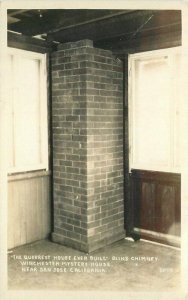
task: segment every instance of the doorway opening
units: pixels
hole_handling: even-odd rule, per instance
[[[180,246],[180,225],[181,213],[180,188],[181,184],[180,163],[180,143],[179,138],[180,122],[179,118],[180,104],[179,88],[180,80],[181,47],[152,51],[135,54],[129,56],[129,154],[130,190],[130,196],[132,220],[132,233],[146,239],[175,246]]]

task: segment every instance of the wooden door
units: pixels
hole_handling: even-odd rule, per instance
[[[143,238],[176,246],[180,245],[180,209],[181,205],[180,196],[181,177],[180,170],[179,135],[179,108],[180,104],[179,89],[180,68],[181,56],[180,48],[174,48],[170,49],[160,50],[131,55],[129,61],[129,133],[130,139],[129,143],[130,153],[131,202],[132,210],[132,232]]]

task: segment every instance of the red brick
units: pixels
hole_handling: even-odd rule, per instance
[[[73,43],[59,44],[57,52],[52,54],[52,95],[53,117],[52,122],[53,126],[54,194],[54,239],[81,250],[89,251],[105,245],[123,237],[124,228],[123,189],[123,88],[122,81],[123,77],[122,64],[115,59],[110,51],[94,48],[92,41],[86,40]]]

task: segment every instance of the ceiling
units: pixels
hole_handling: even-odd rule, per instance
[[[71,42],[83,39],[92,39],[95,47],[112,50],[114,52],[121,53],[138,47],[153,47],[156,42],[164,41],[164,48],[169,43],[173,45],[181,43],[181,11],[173,10],[130,10],[76,9],[54,9],[38,10],[34,9],[26,10],[20,10],[10,9],[8,12],[8,30],[19,33],[27,37],[39,37],[43,39],[48,43],[59,43]]]

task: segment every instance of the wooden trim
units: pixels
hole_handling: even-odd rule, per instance
[[[8,174],[8,182],[21,180],[25,179],[29,179],[33,178],[49,176],[51,175],[51,172],[50,171],[42,170],[38,170],[40,171],[30,172],[21,173],[13,174]]]
[[[123,61],[124,70],[123,75],[123,99],[124,97],[123,106],[123,124],[124,148],[124,209],[124,224],[126,232],[126,236],[130,236],[132,229],[133,225],[132,222],[132,218],[131,211],[132,213],[131,204],[132,206],[130,193],[131,191],[130,184],[129,163],[129,158],[128,154],[129,150],[129,130],[128,126],[129,122],[128,117],[129,110],[128,103],[128,56],[124,56]]]
[[[56,50],[56,45],[58,44],[52,43],[47,43],[46,41],[31,37],[19,34],[12,32],[8,32],[8,47],[10,47],[24,50],[29,51],[41,53],[46,53],[51,52]]]
[[[131,177],[136,179],[145,179],[150,181],[154,181],[171,182],[180,182],[181,178],[181,174],[179,173],[162,172],[158,171],[141,170],[139,169],[132,169],[131,172]]]
[[[152,231],[145,230],[138,228],[135,227],[133,231],[134,231],[135,234],[140,235],[142,239],[144,239],[148,240],[149,237],[149,240],[155,242],[157,241],[158,243],[172,246],[180,248],[181,246],[181,239],[180,237],[167,234],[163,234]]]

